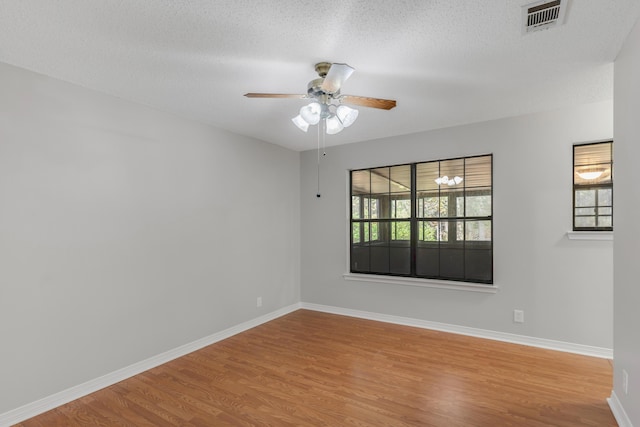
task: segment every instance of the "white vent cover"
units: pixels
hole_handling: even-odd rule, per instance
[[[554,1],[540,1],[523,6],[523,34],[551,28],[563,23],[568,0],[556,0]]]

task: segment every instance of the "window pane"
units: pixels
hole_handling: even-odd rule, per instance
[[[575,207],[583,207],[596,206],[596,191],[593,189],[589,189],[585,190],[575,190]]]
[[[439,216],[444,218],[449,217],[449,198],[448,198],[445,193],[443,196],[439,198],[439,203],[440,208],[439,211]]]
[[[374,198],[375,199],[368,198],[366,197],[362,199],[363,209],[362,208],[363,214],[363,219],[375,219],[379,218],[379,200]]]
[[[440,176],[441,180],[440,189],[442,191],[450,191],[454,188],[462,188],[465,184],[464,180],[465,172],[465,159],[453,159],[455,160],[440,161]]]
[[[465,231],[465,226],[464,221],[457,221],[455,222],[456,226],[456,240],[459,241],[464,241]]]
[[[491,216],[491,195],[471,195],[466,197],[466,216]]]
[[[437,222],[435,221],[418,221],[418,239],[421,241],[439,241],[439,236]]]
[[[367,195],[371,193],[370,188],[370,170],[363,170],[361,171],[352,171],[351,174],[352,195],[361,195],[365,194]]]
[[[459,196],[457,197],[456,198],[456,216],[458,217],[462,217],[465,215],[464,204],[464,197],[460,196]]]
[[[361,205],[361,198],[358,196],[352,196],[352,208],[351,206],[352,214],[352,218],[355,219],[360,219],[361,217],[360,213]]]
[[[376,241],[380,240],[379,229],[379,224],[378,222],[374,222],[372,223],[371,224],[371,230],[370,234],[371,238],[371,241]]]
[[[580,145],[574,145],[574,184],[580,185],[583,184],[590,185],[611,182],[612,178],[612,142],[606,142],[604,143],[599,143]]]
[[[466,224],[465,236],[467,241],[491,241],[492,237],[492,233],[491,229],[492,227],[491,221],[486,220],[476,221],[467,221]]]
[[[379,273],[390,273],[389,268],[390,254],[388,245],[372,245],[370,248],[371,265],[370,267],[372,272]]]
[[[595,218],[595,216],[583,216],[581,217],[576,217],[575,220],[575,226],[578,227],[595,227],[596,223]]]
[[[465,159],[465,186],[467,189],[472,188],[491,188],[492,184],[492,173],[491,169],[492,160],[492,156],[482,156]]]
[[[446,278],[453,279],[464,279],[464,249],[460,246],[440,246],[440,261],[439,265],[440,271],[440,275]]]
[[[418,221],[418,239],[421,241],[428,241],[435,242],[444,240],[444,241],[448,240],[448,221]]]
[[[404,247],[390,247],[389,252],[390,263],[389,269],[390,273],[397,274],[407,275],[411,273],[411,257],[410,248],[407,243]]]
[[[579,216],[585,216],[594,215],[595,213],[595,208],[593,207],[590,207],[586,208],[576,208],[575,210],[575,214]]]
[[[598,189],[598,205],[601,206],[612,206],[612,189],[610,188],[600,188],[602,189]]]
[[[410,233],[411,229],[409,221],[399,221],[391,223],[391,240],[410,240]]]
[[[420,163],[416,165],[416,181],[417,191],[428,191],[432,192],[434,191],[438,192],[439,186],[435,181],[439,176],[439,162],[428,162],[426,163]]]
[[[603,208],[598,208],[598,214],[601,215],[612,215],[612,208],[610,207],[601,207]]]
[[[389,180],[390,168],[386,167],[387,168],[377,168],[371,170],[371,194],[387,194],[390,190],[390,182]]]
[[[369,204],[370,208],[369,215],[370,213],[370,218],[375,219],[379,218],[380,217],[379,212],[379,199],[370,199],[370,203]]]
[[[608,165],[598,165],[578,167],[574,167],[574,184],[579,185],[588,185],[610,183],[611,181],[611,165],[607,164]]]
[[[410,192],[411,188],[411,165],[403,165],[401,166],[395,166],[390,168],[390,192],[396,193],[399,192]]]
[[[370,247],[367,245],[354,245],[351,249],[351,267],[352,271],[367,272],[371,269],[369,267],[370,265],[369,261],[370,257]]]
[[[465,279],[475,281],[487,282],[492,280],[492,250],[490,244],[482,244],[478,245],[473,245],[473,248],[465,250]]]
[[[574,163],[576,166],[609,163],[612,161],[612,142],[606,142],[604,143],[599,143],[579,145],[574,145]]]
[[[610,216],[601,216],[599,217],[598,218],[598,227],[611,227],[612,225],[612,217]]]
[[[436,278],[440,277],[440,251],[438,245],[428,245],[424,244],[416,249],[416,275],[423,277],[429,277]]]
[[[435,218],[439,217],[439,197],[435,196],[421,195],[418,201],[418,217]]]
[[[360,243],[360,223],[353,223],[352,226],[352,242],[355,243]]]
[[[411,206],[410,193],[406,195],[407,199],[395,199],[391,201],[391,218],[411,218]]]

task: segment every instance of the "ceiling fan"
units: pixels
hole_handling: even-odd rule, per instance
[[[293,123],[306,133],[309,125],[322,123],[327,134],[336,134],[352,124],[358,116],[358,111],[344,104],[389,110],[396,106],[396,101],[392,100],[350,95],[342,95],[340,91],[342,85],[351,75],[356,70],[352,67],[343,63],[320,62],[315,65],[315,70],[320,77],[308,82],[307,94],[247,93],[243,96],[250,98],[283,98],[312,99],[311,103],[300,108],[300,114],[292,119]]]

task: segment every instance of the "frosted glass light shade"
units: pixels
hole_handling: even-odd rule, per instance
[[[602,175],[604,171],[602,170],[592,170],[594,171],[577,172],[577,173],[580,177],[581,178],[587,180],[593,180],[598,178]]]
[[[438,185],[441,185],[448,184],[449,179],[448,176],[444,175],[446,176],[439,177],[434,180]]]
[[[291,119],[294,124],[301,130],[305,132],[307,132],[309,125],[300,115],[297,116]]]
[[[447,185],[451,186],[459,184],[463,181],[463,178],[459,176],[455,176],[454,178],[449,178],[449,177],[445,175],[446,176],[439,177],[434,180],[438,185]]]
[[[319,123],[321,116],[322,106],[317,102],[313,102],[303,107],[300,110],[300,117],[310,125],[315,125]]]
[[[336,114],[339,119],[344,127],[348,127],[354,123],[358,116],[359,112],[358,110],[349,107],[345,105],[339,105],[336,110]]]
[[[343,130],[344,128],[343,124],[340,121],[335,115],[330,115],[326,120],[326,133],[329,134],[336,134]]]

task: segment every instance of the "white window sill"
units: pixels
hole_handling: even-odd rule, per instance
[[[343,274],[344,280],[351,281],[381,283],[399,285],[414,286],[443,289],[472,292],[489,293],[493,294],[497,293],[499,288],[494,285],[487,285],[461,282],[403,277],[398,277],[379,275],[348,273]]]
[[[567,235],[570,240],[580,240],[603,241],[613,241],[613,231],[568,231]]]

